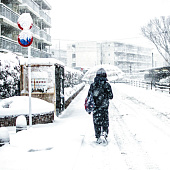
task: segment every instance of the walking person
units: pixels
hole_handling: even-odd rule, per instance
[[[90,85],[90,89],[89,89],[87,98],[89,98],[91,94],[92,96],[94,101],[95,107],[94,105],[93,115],[93,119],[95,134],[96,139],[97,137],[97,143],[101,143],[101,137],[100,139],[101,133],[102,131],[103,133],[103,134],[106,140],[107,140],[108,135],[109,131],[109,115],[108,111],[109,105],[109,99],[113,99],[113,95],[111,86],[110,85],[107,81],[107,76],[106,71],[102,68],[101,68],[97,71],[96,76],[94,79],[94,82]]]

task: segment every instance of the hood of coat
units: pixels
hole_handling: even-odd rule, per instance
[[[107,80],[107,76],[106,71],[102,68],[101,68],[97,71],[96,76],[94,79],[94,82],[98,83],[102,82],[106,82]]]

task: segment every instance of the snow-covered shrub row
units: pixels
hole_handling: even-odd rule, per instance
[[[73,87],[71,87],[65,88],[64,94],[65,98],[65,101],[67,101],[69,97],[70,98],[72,96],[82,88],[86,85],[85,84],[84,82],[82,83],[81,83],[77,85],[76,85]]]
[[[18,57],[14,54],[10,53],[0,53],[0,99],[7,98],[15,95],[19,95],[19,91],[20,73],[20,68],[19,61]]]
[[[80,71],[75,69],[70,68],[66,66],[64,68],[64,72],[65,76],[64,74],[65,79],[64,84],[65,87],[73,87],[73,85],[77,85],[81,83],[82,81],[82,77],[84,76],[83,72]]]

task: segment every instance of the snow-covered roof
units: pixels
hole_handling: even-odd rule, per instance
[[[54,58],[31,58],[31,65],[51,65],[49,66],[53,65],[58,64],[62,66],[64,66],[64,63]],[[21,65],[28,65],[28,58],[23,58],[21,61]]]

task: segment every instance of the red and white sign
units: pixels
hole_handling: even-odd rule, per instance
[[[31,15],[28,13],[24,13],[21,15],[20,16],[17,23],[19,28],[22,30],[27,29],[27,30],[31,29],[33,25],[33,21]]]
[[[28,13],[24,13],[21,15],[20,16],[17,23],[19,28],[22,30],[20,34],[18,36],[18,42],[21,46],[26,47],[30,46],[31,45],[33,41],[33,37],[31,32],[28,30],[31,29],[33,25],[33,21],[31,15]]]
[[[23,30],[18,36],[18,42],[21,46],[26,47],[30,46],[31,45],[33,41],[33,37],[31,32],[28,30]]]

